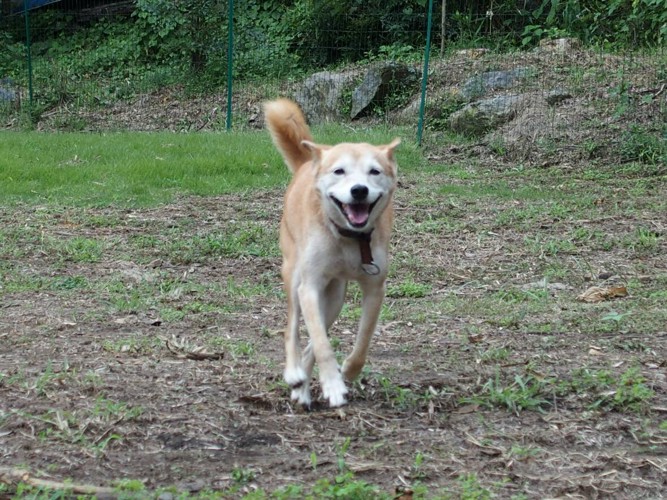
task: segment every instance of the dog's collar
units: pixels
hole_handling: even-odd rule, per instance
[[[367,232],[361,232],[343,228],[334,223],[334,225],[341,236],[348,238],[358,240],[363,270],[367,275],[377,275],[380,271],[379,267],[374,262],[370,245],[373,229]]]

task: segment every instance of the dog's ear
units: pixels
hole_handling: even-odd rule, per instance
[[[384,150],[387,157],[390,161],[394,161],[394,151],[398,146],[401,142],[401,138],[394,138],[390,144],[380,147]]]
[[[319,145],[307,140],[301,141],[301,145],[311,152],[314,163],[318,163],[321,159],[323,151],[329,149],[329,146]]]

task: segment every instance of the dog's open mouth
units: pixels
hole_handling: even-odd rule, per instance
[[[379,199],[372,203],[363,202],[359,203],[344,203],[332,196],[331,197],[348,221],[353,227],[363,227],[367,222],[374,207]]]

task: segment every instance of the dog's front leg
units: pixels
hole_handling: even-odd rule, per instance
[[[299,288],[299,299],[305,324],[309,333],[315,358],[319,368],[321,385],[324,398],[328,400],[331,407],[337,407],[346,404],[347,390],[338,366],[334,353],[327,336],[327,328],[324,316],[325,306],[323,302],[324,294],[323,288],[311,283],[302,283]]]
[[[284,375],[285,382],[292,388],[291,399],[304,406],[309,407],[311,403],[310,382],[310,370],[304,369],[303,364],[302,355],[299,343],[299,325],[300,311],[298,293],[290,271],[285,274],[285,282],[287,295],[288,309],[288,316],[287,327],[285,331],[285,345],[286,361]]]
[[[370,341],[375,331],[380,313],[385,291],[384,282],[373,281],[360,281],[363,296],[362,301],[362,314],[358,332],[353,350],[343,363],[342,371],[344,376],[347,381],[352,381],[359,375],[366,361]]]

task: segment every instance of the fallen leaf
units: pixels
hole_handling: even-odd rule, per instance
[[[482,334],[471,334],[467,336],[470,343],[479,343],[483,341],[484,337]]]
[[[178,358],[184,358],[194,360],[216,360],[224,358],[224,352],[209,352],[202,346],[191,346],[184,339],[180,339],[172,335],[171,339],[163,337],[159,338],[164,341],[168,350]]]
[[[577,297],[578,300],[590,303],[595,303],[619,297],[624,297],[628,295],[627,288],[623,286],[602,287],[594,286],[588,289]]]
[[[609,298],[619,297],[623,297],[628,296],[628,292],[626,287],[624,286],[614,286],[609,288]]]
[[[479,404],[469,404],[462,406],[452,411],[452,413],[459,414],[465,414],[472,413],[476,412],[479,408]]]

